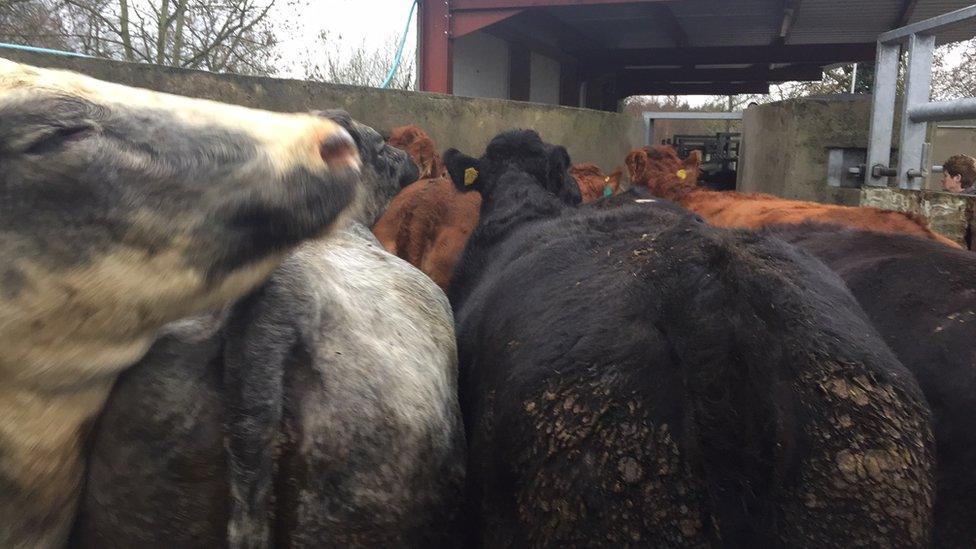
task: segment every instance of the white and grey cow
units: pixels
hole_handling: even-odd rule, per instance
[[[307,243],[283,263],[264,286],[224,313],[172,324],[143,360],[120,379],[98,424],[92,446],[88,482],[74,538],[79,547],[135,547],[164,541],[174,547],[248,546],[423,547],[446,545],[452,541],[464,472],[464,437],[456,393],[457,356],[452,313],[443,292],[420,271],[382,249],[369,229],[401,186],[416,180],[416,169],[404,153],[385,144],[379,134],[337,112],[325,113],[345,127],[357,143],[363,163],[361,189],[353,221],[332,237]]]
[[[223,307],[259,285],[300,242],[329,233],[355,197],[359,158],[348,132],[331,120],[311,115],[283,115],[174,96],[106,83],[65,71],[44,70],[0,59],[0,547],[58,547],[67,540],[83,477],[82,445],[92,419],[98,414],[118,374],[145,354],[160,326],[203,310]]]

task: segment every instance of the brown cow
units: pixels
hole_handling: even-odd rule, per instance
[[[577,183],[580,189],[583,203],[590,203],[606,195],[608,187],[610,190],[610,194],[616,194],[619,189],[619,181],[622,174],[622,168],[618,168],[609,175],[605,175],[599,167],[594,164],[586,163],[574,165],[570,170],[570,173]]]
[[[460,192],[449,177],[443,176],[418,181],[404,188],[393,200],[384,214],[372,229],[374,233],[385,249],[410,263],[425,273],[442,289],[447,290],[455,264],[465,247],[470,234],[478,224],[482,196],[476,191]]]
[[[696,150],[683,161],[670,146],[653,146],[631,151],[625,159],[633,185],[647,188],[655,195],[675,202],[701,216],[714,226],[756,228],[766,226],[814,222],[835,224],[877,232],[907,234],[936,240],[946,245],[959,248],[957,243],[929,229],[924,218],[913,214],[868,207],[850,207],[784,199],[765,194],[711,191],[697,186],[700,156]]]
[[[456,264],[479,220],[481,201],[480,192],[459,190],[462,182],[455,184],[447,173],[441,158],[437,153],[434,141],[417,125],[409,125],[393,129],[389,144],[407,151],[420,170],[421,179],[403,189],[393,200],[385,213],[372,230],[385,249],[410,263],[425,273],[443,289],[447,290]],[[608,186],[613,194],[617,193],[623,169],[619,168],[609,175],[605,175],[599,167],[593,164],[578,164],[570,170],[580,189],[584,203],[592,202],[604,196],[605,190]]]
[[[455,263],[466,245],[469,235],[477,225],[480,210],[481,198],[478,192],[462,192],[456,187],[447,173],[435,143],[424,130],[414,124],[395,128],[391,133],[390,144],[407,152],[420,171],[420,179],[402,190],[392,201],[384,214],[373,227],[373,232],[386,250],[407,261],[425,273],[445,291],[448,287]]]
[[[388,144],[407,152],[420,171],[420,179],[434,178],[446,175],[443,163],[434,142],[426,132],[417,125],[408,125],[392,129]]]
[[[420,269],[446,291],[449,286],[454,267],[479,219],[481,202],[480,193],[473,191],[461,192],[448,176],[441,177],[423,179],[406,187],[395,197],[382,217],[373,228],[373,232],[386,249]],[[575,165],[571,172],[579,185],[585,202],[591,202],[603,196],[604,188],[609,185],[616,194],[622,169],[618,169],[609,176],[605,176],[594,164]]]

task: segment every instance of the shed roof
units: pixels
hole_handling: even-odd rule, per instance
[[[481,29],[577,68],[580,80],[610,83],[615,95],[704,93],[714,94],[767,92],[770,83],[798,80],[820,80],[824,66],[840,63],[874,61],[876,39],[883,32],[971,5],[973,0],[653,0],[631,1],[609,0],[448,0],[452,39]],[[976,35],[976,23],[939,33],[940,44],[967,39]]]

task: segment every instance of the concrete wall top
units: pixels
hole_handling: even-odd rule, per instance
[[[885,209],[909,212],[921,215],[928,219],[931,228],[970,249],[976,251],[976,239],[974,233],[976,222],[976,196],[956,194],[938,191],[918,191],[879,187],[866,187],[862,190],[860,204]]]
[[[868,122],[871,105],[870,96],[860,95],[841,95],[822,98],[807,98],[772,103],[750,107],[745,112],[743,120],[743,147],[738,189],[747,192],[762,192],[793,199],[850,205],[858,205],[859,190],[830,187],[827,183],[827,152],[829,148],[865,148],[868,141]]]
[[[739,184],[738,188],[744,191],[763,192],[791,198],[854,205],[860,200],[856,189],[840,189],[828,186],[826,181],[827,148],[852,148],[865,150],[867,146],[872,96],[860,94],[842,94],[821,97],[810,97],[755,106],[746,110],[743,122],[743,146]],[[949,155],[960,153],[976,155],[976,125],[971,121],[930,124],[927,138],[933,144],[932,165],[941,165]],[[897,147],[900,127],[900,106],[896,106],[892,140],[893,147]],[[928,179],[926,187],[931,190],[941,189],[941,174],[933,174]],[[894,150],[892,161],[898,155]]]
[[[489,139],[501,131],[512,128],[533,128],[546,140],[567,146],[574,163],[593,162],[608,171],[622,164],[628,151],[642,143],[643,122],[627,115],[583,109],[499,100],[465,98],[429,93],[367,88],[302,81],[212,73],[151,65],[0,50],[0,57],[37,66],[77,71],[103,80],[170,93],[214,100],[273,111],[296,112],[332,108],[344,108],[355,118],[385,134],[394,127],[407,124],[418,124],[431,134],[441,150],[453,147],[475,156],[480,155]]]

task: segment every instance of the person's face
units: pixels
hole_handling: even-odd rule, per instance
[[[949,192],[962,192],[961,178],[961,174],[953,176],[947,172],[943,172],[942,177],[942,185],[943,189]]]

